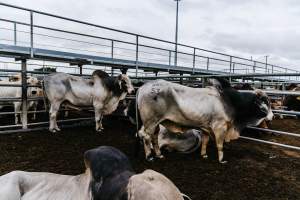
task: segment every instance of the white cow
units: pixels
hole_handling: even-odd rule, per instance
[[[20,87],[0,86],[0,98],[21,98],[22,96],[22,88]],[[36,87],[38,87],[40,83],[36,77],[28,76],[27,78],[27,82],[28,86],[37,86],[35,87],[28,87],[27,90],[27,97],[31,98],[32,97],[36,97],[40,89]],[[22,84],[21,80],[20,75],[15,75],[11,77],[10,76],[9,81],[5,80],[0,81],[0,84],[16,85],[20,85]],[[15,101],[13,102],[7,102],[10,104],[14,105],[15,117],[15,123],[17,124],[19,123],[19,119],[18,117],[21,110],[22,102],[20,101]],[[27,110],[28,110],[34,106],[36,102],[34,101],[28,101],[27,106]],[[3,108],[4,104],[0,105],[0,109]],[[22,121],[22,115],[20,115],[20,121]],[[34,120],[35,118],[35,112],[34,114]]]
[[[31,172],[16,171],[0,176],[0,199],[3,200],[126,200],[183,200],[183,195],[175,185],[168,178],[161,174],[152,170],[147,170],[139,174],[135,174],[128,159],[125,154],[112,147],[103,146],[85,152],[84,159],[86,169],[85,173],[76,176],[72,176],[49,173]]]
[[[239,138],[239,132],[245,127],[249,125],[258,125],[265,119],[270,120],[274,117],[270,106],[270,102],[266,94],[259,90],[256,90],[251,93],[241,93],[232,88],[226,80],[222,79],[214,80],[214,87],[202,88],[192,88],[162,80],[157,80],[148,82],[139,88],[137,95],[137,104],[143,127],[142,125],[138,135],[143,139],[146,158],[152,160],[151,153],[151,147],[153,147],[157,158],[162,158],[158,140],[157,127],[161,124],[171,132],[182,133],[189,129],[194,128],[203,130],[201,155],[205,158],[207,157],[206,150],[207,144],[209,139],[209,135],[215,138],[218,154],[219,162],[224,163],[223,158],[223,142]]]
[[[91,79],[85,79],[81,77],[78,77],[63,73],[54,73],[44,78],[44,86],[46,95],[50,102],[50,123],[49,130],[52,132],[60,131],[56,123],[57,113],[61,104],[64,103],[73,108],[80,109],[80,107],[89,106],[93,106],[95,111],[96,131],[100,131],[103,129],[102,122],[103,115],[111,114],[117,108],[119,101],[124,99],[128,93],[131,93],[134,89],[128,76],[124,74],[122,74],[117,77],[110,77],[105,71],[97,70],[93,72]]]

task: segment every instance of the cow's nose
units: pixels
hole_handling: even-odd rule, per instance
[[[130,88],[129,90],[128,88],[128,93],[131,94],[134,90],[134,88]]]
[[[32,95],[36,95],[37,93],[37,91],[32,91]]]

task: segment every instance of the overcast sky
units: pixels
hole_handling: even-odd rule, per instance
[[[253,56],[253,58],[262,61],[264,60],[264,55],[269,55],[269,63],[285,65],[298,69],[300,62],[300,0],[183,0],[180,2],[179,25],[179,42],[188,44],[203,48],[224,52],[247,57]],[[175,9],[176,3],[172,0],[79,0],[75,1],[65,0],[4,0],[4,2],[65,16],[115,28],[168,40],[174,41],[175,19]]]

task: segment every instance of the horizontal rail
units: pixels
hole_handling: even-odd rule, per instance
[[[299,152],[300,148],[300,147],[298,147],[290,145],[283,144],[275,142],[267,141],[254,138],[242,136],[238,137],[246,140],[248,140],[253,141],[261,143],[269,144],[271,145],[278,146],[291,149],[296,150],[298,150]]]
[[[286,135],[295,137],[299,137],[300,139],[300,134],[293,133],[282,131],[275,130],[262,128],[256,127],[246,127],[249,129],[261,131],[267,132],[274,133],[282,135]]]

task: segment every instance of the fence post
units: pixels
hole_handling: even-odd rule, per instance
[[[138,62],[139,48],[139,37],[140,36],[136,35],[136,78],[138,75]]]
[[[230,56],[230,67],[229,71],[231,74],[232,70],[232,56]]]
[[[17,43],[17,25],[15,21],[14,23],[14,44],[16,47]]]
[[[21,62],[21,68],[22,86],[22,112],[20,116],[23,116],[21,117],[22,123],[22,127],[23,129],[27,129],[28,120],[27,117],[27,66],[26,59],[22,59]]]
[[[207,67],[206,65],[207,70],[209,70],[209,66],[210,60],[208,56],[207,58]]]
[[[232,56],[230,56],[230,71],[229,69],[230,73],[229,71],[230,75],[232,71]],[[232,82],[232,78],[230,76],[229,78],[230,84]]]
[[[114,59],[114,42],[115,41],[111,40],[111,58]],[[115,75],[114,74],[114,69],[111,65],[111,76]]]
[[[79,69],[79,73],[81,77],[82,75],[82,64],[78,64]]]
[[[169,51],[169,66],[171,66],[171,58],[172,54],[171,56],[172,53],[170,49]]]
[[[196,52],[196,48],[193,48],[193,67],[192,72],[194,75],[195,66],[195,62]]]
[[[253,73],[257,72],[256,71],[256,61],[254,61],[253,69]]]
[[[30,11],[30,57],[33,58],[33,11]]]

